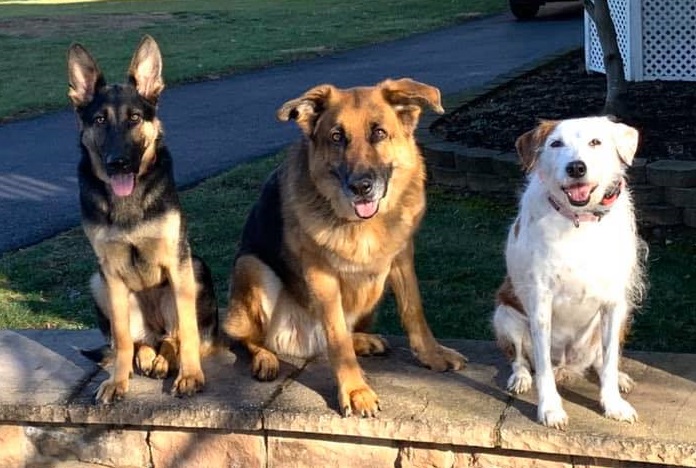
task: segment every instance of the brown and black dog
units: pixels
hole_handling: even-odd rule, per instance
[[[69,95],[79,119],[82,158],[78,170],[83,228],[99,261],[100,271],[92,277],[91,288],[98,310],[100,327],[113,348],[114,373],[100,385],[96,395],[97,402],[107,403],[120,398],[127,392],[134,361],[138,372],[160,378],[177,368],[179,372],[172,388],[175,394],[190,395],[198,391],[205,383],[200,361],[201,353],[213,349],[217,327],[217,307],[210,272],[202,260],[192,257],[187,238],[186,222],[181,210],[173,177],[172,159],[162,140],[162,128],[156,114],[158,97],[164,86],[161,75],[162,60],[159,48],[151,37],[145,36],[132,57],[127,83],[108,86],[96,62],[80,44],[71,45],[68,54]]]
[[[413,136],[423,105],[442,112],[439,89],[409,79],[386,80],[374,86],[343,89],[323,84],[284,104],[277,113],[281,121],[295,120],[305,137],[267,181],[258,200],[247,220],[232,274],[229,307],[224,329],[231,337],[244,343],[252,355],[252,373],[262,381],[276,378],[279,365],[276,353],[308,358],[327,349],[338,386],[339,408],[344,415],[374,416],[379,409],[378,397],[366,382],[355,356],[383,353],[388,345],[382,337],[362,332],[388,283],[394,292],[402,322],[415,355],[425,365],[437,371],[463,368],[466,358],[436,342],[425,320],[414,265],[413,237],[425,212],[425,166]]]

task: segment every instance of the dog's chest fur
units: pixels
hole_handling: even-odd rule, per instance
[[[554,314],[554,326],[578,329],[587,324],[602,307],[609,306],[616,302],[617,298],[626,298],[637,263],[637,240],[630,201],[628,192],[623,194],[605,217],[600,222],[585,222],[576,228],[572,222],[555,211],[547,201],[542,189],[531,184],[522,199],[517,229],[511,229],[508,240],[507,253],[508,271],[518,294],[524,303],[529,292],[534,291],[538,294],[548,294],[552,299]]]

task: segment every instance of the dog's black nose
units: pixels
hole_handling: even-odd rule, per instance
[[[106,167],[107,165],[107,171],[113,173],[122,172],[126,172],[130,171],[130,162],[127,158],[107,158]]]
[[[586,164],[582,161],[574,161],[569,163],[566,167],[566,172],[570,177],[575,178],[581,178],[585,176],[587,172]]]
[[[369,175],[362,175],[350,178],[347,185],[350,190],[354,195],[361,196],[366,196],[370,195],[373,189],[374,185],[373,177]]]

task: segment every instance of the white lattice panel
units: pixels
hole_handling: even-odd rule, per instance
[[[696,81],[696,0],[608,0],[611,14],[616,29],[618,43],[624,62],[624,69],[627,79],[635,81],[660,79],[665,80],[683,80]],[[585,62],[587,71],[604,72],[602,52],[594,22],[585,14]]]
[[[696,0],[643,0],[642,17],[643,34],[642,41],[642,59],[643,77],[647,80],[657,79],[670,80],[696,80]]]
[[[617,40],[624,64],[624,70],[627,80],[633,80],[637,78],[634,75],[635,67],[633,63],[632,45],[631,42],[633,36],[633,32],[631,26],[633,26],[631,13],[636,9],[640,9],[639,0],[609,0],[610,13],[614,24],[617,36]],[[596,26],[589,16],[585,13],[585,34],[586,66],[587,70],[604,73],[603,55],[597,32]]]

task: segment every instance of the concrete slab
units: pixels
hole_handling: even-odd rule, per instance
[[[10,330],[0,330],[0,411],[0,420],[13,421],[21,420],[25,421],[64,422],[66,415],[65,405],[85,381],[98,370],[97,366],[80,354],[77,345],[86,348],[95,347],[103,341],[97,331],[35,330],[14,331]]]
[[[389,337],[392,349],[388,356],[362,358],[360,362],[372,387],[380,397],[382,410],[378,418],[341,417],[338,412],[336,387],[328,363],[324,358],[310,363],[305,369],[274,401],[264,412],[264,427],[269,430],[365,437],[380,439],[400,440],[493,447],[496,442],[496,427],[509,398],[495,381],[504,361],[500,353],[494,352],[494,346],[491,342],[459,341],[448,344],[473,359],[467,368],[459,372],[437,373],[421,367],[412,356],[404,339]]]
[[[206,378],[206,386],[202,392],[190,398],[179,398],[169,394],[175,377],[157,380],[135,374],[131,380],[129,392],[123,400],[110,405],[95,405],[93,397],[100,383],[109,376],[103,369],[88,383],[71,403],[68,409],[70,421],[74,423],[108,424],[240,430],[257,430],[262,428],[262,409],[270,403],[288,377],[296,372],[305,363],[300,360],[283,360],[278,379],[273,382],[260,382],[251,377],[249,357],[244,351],[236,350],[237,354],[225,350],[202,361]]]
[[[580,379],[563,386],[560,390],[570,421],[566,431],[547,429],[536,422],[537,399],[535,391],[516,399],[513,404],[506,412],[500,431],[501,448],[536,452],[585,456],[617,460],[640,460],[644,462],[672,464],[683,466],[696,466],[696,422],[690,409],[696,404],[696,356],[652,353],[631,353],[624,361],[623,368],[637,381],[637,386],[627,398],[635,407],[639,415],[639,422],[630,424],[610,420],[603,417],[599,403],[599,389],[595,383]]]

